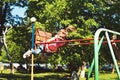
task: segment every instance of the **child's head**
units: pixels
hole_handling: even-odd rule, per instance
[[[113,40],[117,39],[117,35],[113,35],[112,38]]]
[[[58,35],[63,38],[65,39],[68,35],[69,32],[72,32],[76,30],[74,26],[71,25],[69,26],[65,29],[62,29],[58,31],[57,35]]]
[[[62,29],[58,31],[57,35],[58,35],[63,38],[66,38],[68,34],[65,29]]]

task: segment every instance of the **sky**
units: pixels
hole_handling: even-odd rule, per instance
[[[17,26],[18,27],[22,25],[23,25],[27,17],[27,12],[25,12],[29,9],[28,8],[27,4],[25,5],[24,6],[22,2],[18,2],[20,3],[11,4],[7,7],[10,7],[7,9],[6,18],[5,17],[6,21],[4,24],[4,26],[7,26],[5,27],[10,26],[16,27]]]
[[[21,7],[13,5],[14,6],[9,7],[14,9],[11,11],[12,16],[13,15],[14,16],[19,15],[19,17],[25,18],[27,14],[25,13],[28,8],[26,7]]]

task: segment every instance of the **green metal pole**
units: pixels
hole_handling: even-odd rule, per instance
[[[98,68],[99,60],[98,62],[99,58],[98,54],[99,50],[98,47],[98,42],[99,36],[102,30],[103,29],[100,29],[96,31],[94,39],[94,55],[95,61],[94,59],[95,65],[95,80],[98,80],[98,70],[99,66]]]
[[[114,53],[110,40],[108,33],[107,31],[106,34],[105,32],[106,36],[109,47],[113,61],[115,65],[118,76],[119,80],[120,80],[120,73],[119,69],[116,58],[115,57]]]
[[[94,41],[94,53],[95,61],[94,59],[95,63],[95,80],[98,80],[98,47],[97,49],[98,45],[98,41],[97,41],[99,36],[102,31],[107,32],[109,32],[115,34],[120,35],[120,33],[118,32],[117,32],[110,30],[102,28],[101,28],[97,30],[95,34]],[[119,78],[120,76],[120,74],[118,68],[116,67],[117,68],[118,76]],[[120,78],[118,79],[120,80]],[[110,48],[110,50],[111,50],[111,49]]]
[[[88,73],[88,80],[89,80],[91,74],[93,69],[94,64],[94,60],[96,59],[93,58],[91,66]],[[100,41],[99,40],[98,50],[100,50],[100,48],[104,39],[104,37],[103,35]]]

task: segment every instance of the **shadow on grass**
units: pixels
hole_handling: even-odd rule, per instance
[[[23,73],[22,75],[20,74],[21,75],[15,74],[0,74],[0,80],[31,80],[31,75],[29,74],[25,75],[27,74],[24,75]],[[62,76],[58,75],[53,75],[39,76],[38,74],[37,78],[35,75],[34,80],[70,80],[70,79],[69,75]]]
[[[67,77],[63,77],[57,76],[53,75],[55,76],[46,76],[42,78],[41,77],[39,78],[33,78],[36,80],[71,80],[71,79]]]

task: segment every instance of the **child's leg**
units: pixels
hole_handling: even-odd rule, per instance
[[[44,48],[44,44],[43,44],[39,46],[38,46],[36,50],[32,49],[32,53],[35,54],[39,54]]]
[[[33,54],[38,54],[44,49],[44,45],[43,44],[41,45],[35,50],[33,49],[29,50],[23,54],[23,58],[30,57],[30,56],[33,52]]]

